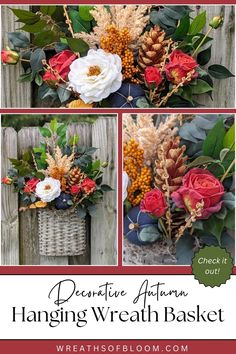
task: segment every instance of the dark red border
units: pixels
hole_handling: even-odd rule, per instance
[[[188,346],[188,351],[178,351],[178,353],[197,354],[212,353],[221,354],[219,353],[235,354],[236,348],[236,340],[171,340],[161,340],[157,339],[155,340],[21,340],[4,340],[0,341],[0,351],[4,354],[18,353],[31,354],[47,354],[58,353],[56,350],[56,345],[72,345],[85,346],[89,345],[98,346],[103,344],[107,346],[112,345],[126,345],[130,348],[139,345],[146,346],[144,345],[153,346],[160,345],[160,352],[172,354],[177,352],[173,350],[167,352],[164,348],[171,345],[172,349],[174,345],[180,346]],[[126,351],[115,351],[111,353],[119,353],[136,354],[139,352],[130,350]],[[100,354],[102,352],[94,351],[83,351],[83,353],[96,353]],[[154,351],[150,351],[149,353],[154,353]],[[103,353],[110,353],[107,351]],[[61,353],[67,353],[65,351]]]

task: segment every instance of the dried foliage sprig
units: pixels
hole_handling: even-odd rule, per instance
[[[148,5],[115,5],[110,7],[110,11],[107,10],[106,7],[101,5],[102,6],[97,6],[92,10],[90,12],[96,22],[96,26],[93,28],[93,32],[89,33],[84,32],[76,33],[74,38],[81,38],[92,47],[95,47],[99,45],[102,38],[106,35],[106,31],[109,26],[114,25],[117,29],[121,30],[125,28],[130,32],[131,38],[132,43],[136,42],[135,47],[139,45],[137,41],[142,33],[144,28],[149,20],[149,15],[144,15],[149,12],[150,6]]]
[[[175,236],[175,242],[177,243],[178,241],[183,235],[185,231],[186,230],[190,228],[191,228],[193,223],[196,222],[197,218],[201,217],[203,208],[204,208],[204,202],[202,199],[202,201],[196,204],[196,209],[193,209],[190,213],[190,214],[185,220],[185,224],[181,226],[180,227],[176,235]]]

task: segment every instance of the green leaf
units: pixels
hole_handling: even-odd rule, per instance
[[[78,53],[78,52],[82,54],[87,52],[89,49],[89,48],[88,44],[81,39],[71,38],[67,38],[67,41],[69,46],[73,52]]]
[[[95,171],[95,170],[99,170],[100,168],[101,163],[100,160],[95,160],[97,161],[93,162],[92,166],[92,170]]]
[[[224,203],[224,204],[228,209],[233,210],[235,207],[235,197],[233,193],[231,192],[226,192],[223,197],[222,199]]]
[[[192,87],[189,85],[185,86],[182,89],[182,91],[180,95],[182,98],[190,102],[192,102]]]
[[[57,119],[55,118],[51,120],[50,123],[50,128],[53,133],[57,131],[58,125]]]
[[[23,154],[22,159],[24,161],[29,162],[31,159],[31,153],[28,151],[27,151]]]
[[[213,88],[205,81],[201,79],[196,79],[195,81],[191,83],[192,89],[192,94],[202,94],[213,90]]]
[[[30,24],[34,24],[36,22],[40,20],[40,16],[30,11],[20,9],[16,9],[10,8],[11,11],[18,17],[18,21],[23,23]]]
[[[206,11],[203,11],[193,19],[192,23],[190,24],[189,33],[189,34],[194,35],[200,32],[204,27],[206,23]]]
[[[39,86],[41,86],[43,84],[43,80],[41,75],[38,73],[36,73],[35,78],[35,83]]]
[[[79,136],[75,134],[69,139],[69,145],[74,146],[72,145],[77,145],[79,140]]]
[[[47,137],[50,138],[51,137],[51,133],[49,129],[44,127],[39,127],[40,134],[45,138]]]
[[[33,81],[34,76],[33,75],[31,71],[30,73],[28,73],[20,75],[19,79],[16,81],[22,82],[24,82],[31,81],[29,82]]]
[[[230,149],[226,148],[225,148],[221,150],[220,155],[220,161],[222,162],[230,151]]]
[[[42,70],[43,66],[42,60],[45,60],[46,58],[45,52],[42,49],[38,48],[36,50],[31,53],[30,60],[30,64],[32,71],[33,74],[37,73],[38,71]]]
[[[235,149],[235,122],[226,133],[224,137],[223,143],[223,147],[226,148],[227,148],[234,151]]]
[[[227,210],[225,206],[223,206],[219,212],[215,214],[216,217],[222,220],[224,220],[227,214]]]
[[[210,61],[211,57],[211,46],[206,49],[200,52],[197,56],[197,61],[200,65],[204,66],[205,65]]]
[[[223,119],[219,119],[213,128],[209,132],[204,142],[203,143],[203,153],[205,156],[209,156],[213,158],[219,158],[220,153],[223,147],[223,141],[225,133],[225,131]]]
[[[40,47],[43,47],[52,43],[55,41],[55,33],[53,31],[49,30],[50,31],[45,31],[41,32],[35,36],[34,41],[33,39],[33,44]]]
[[[49,15],[49,16],[53,15],[56,10],[56,6],[40,6],[40,12],[44,14],[45,15]]]
[[[224,220],[220,219],[219,219],[214,215],[211,216],[211,217],[204,222],[204,230],[208,231],[209,232],[214,236],[215,236],[220,246],[221,244],[221,237],[224,226]]]
[[[82,32],[89,32],[91,28],[90,22],[84,21],[81,17],[78,11],[74,10],[71,10],[67,13],[69,13],[69,16],[72,22],[72,26],[73,30],[77,33]]]
[[[209,74],[213,77],[217,79],[225,79],[230,77],[234,77],[234,75],[225,67],[221,65],[215,64],[216,65],[211,65],[208,69]]]
[[[11,32],[9,33],[8,34],[8,38],[9,40],[12,44],[14,48],[28,48],[30,46],[30,42],[27,36],[21,32]]]
[[[62,103],[67,101],[70,97],[71,95],[71,91],[67,89],[67,85],[65,84],[66,85],[62,85],[57,88],[57,93],[59,98]]]
[[[84,5],[82,6],[83,5],[79,6],[79,14],[82,20],[87,21],[91,21],[93,20],[93,16],[90,13],[91,10],[94,9],[94,6],[86,6]]]
[[[182,18],[172,37],[173,40],[179,40],[184,39],[184,38],[188,32],[189,31],[190,21],[189,15],[186,15],[186,16]]]
[[[105,192],[109,191],[113,191],[113,190],[109,185],[103,184],[101,186],[101,190]]]
[[[202,166],[210,163],[214,161],[215,160],[211,157],[207,156],[200,156],[195,159],[195,160],[188,164],[188,168],[194,168],[192,167]]]
[[[235,210],[232,210],[228,211],[228,212],[224,222],[225,227],[230,230],[235,230]]]
[[[58,127],[56,132],[58,136],[62,136],[66,134],[67,128],[67,124],[63,124]]]
[[[38,33],[45,29],[45,28],[47,25],[46,21],[44,20],[39,20],[39,21],[31,25],[26,24],[20,29],[26,32],[33,33]]]

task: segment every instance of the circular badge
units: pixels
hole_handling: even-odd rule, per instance
[[[233,260],[231,256],[226,249],[222,248],[218,246],[206,246],[197,252],[193,258],[192,263],[192,272],[195,277],[199,282],[201,284],[212,287],[219,286],[226,283],[227,280],[229,280],[233,270]]]

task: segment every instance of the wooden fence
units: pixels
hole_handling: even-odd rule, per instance
[[[208,5],[198,6],[190,5],[194,10],[193,14],[197,14],[200,11],[207,10],[207,19],[208,21],[213,17],[217,15],[222,15],[224,18],[224,23],[222,27],[212,32],[214,39],[212,50],[212,56],[209,65],[214,63],[226,66],[231,72],[235,73],[235,57],[234,53],[235,43],[235,17],[234,6],[214,5],[206,6]],[[2,107],[30,107],[35,104],[34,91],[31,85],[27,83],[22,84],[16,81],[23,69],[18,65],[16,66],[4,67],[2,71],[2,87],[4,88],[2,91]],[[207,95],[198,99],[198,102],[207,107],[217,107],[221,108],[228,107],[235,107],[235,84],[234,77],[226,80],[215,80],[215,88],[213,94],[213,101]],[[8,43],[7,36],[7,32],[14,31],[20,27],[20,24],[15,22],[15,17],[6,6],[2,6],[2,44],[4,48]],[[15,8],[24,8],[29,9],[29,6],[16,5]],[[37,107],[41,104],[37,102]]]
[[[111,185],[114,190],[106,193],[103,202],[98,206],[96,216],[91,218],[88,229],[87,238],[87,246],[85,255],[81,256],[67,257],[47,257],[39,255],[37,215],[37,211],[33,210],[29,210],[25,212],[18,212],[19,206],[18,196],[11,187],[3,186],[2,191],[2,224],[1,247],[1,265],[81,265],[85,264],[100,265],[115,265],[117,262],[117,209],[116,205],[117,175],[117,126],[115,117],[99,117],[94,124],[80,123],[70,124],[68,131],[68,138],[74,134],[78,134],[80,138],[79,144],[87,146],[93,146],[99,148],[95,154],[102,161],[109,161],[109,167],[104,170],[103,183]],[[24,151],[31,147],[39,145],[40,137],[39,131],[37,127],[28,127],[21,129],[18,133],[12,128],[2,128],[2,176],[6,175],[7,171],[10,166],[9,157],[16,158],[21,156]]]

